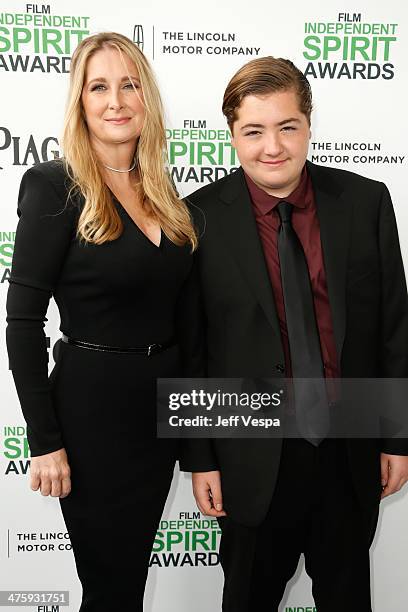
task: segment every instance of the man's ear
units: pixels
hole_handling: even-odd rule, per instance
[[[231,135],[231,144],[233,148],[237,148],[235,146],[235,139],[233,133],[233,125],[231,129],[230,127]]]

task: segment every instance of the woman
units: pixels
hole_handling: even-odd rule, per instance
[[[59,498],[83,588],[81,612],[141,611],[149,557],[155,533],[169,489],[177,452],[175,440],[156,440],[155,378],[194,374],[198,335],[194,330],[196,296],[191,254],[198,242],[187,208],[179,200],[164,165],[165,135],[160,98],[151,69],[140,50],[126,37],[113,33],[102,33],[83,40],[72,57],[70,90],[63,137],[64,160],[41,164],[27,171],[22,180],[18,203],[19,220],[8,298],[8,347],[10,363],[25,418],[31,452],[31,488]],[[51,294],[59,307],[62,334],[55,368],[48,380],[46,343],[43,324]]]

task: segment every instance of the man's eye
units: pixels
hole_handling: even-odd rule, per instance
[[[258,131],[250,131],[252,132],[248,132],[248,133],[244,135],[249,136],[260,134],[260,132]]]
[[[296,129],[295,127],[291,126],[285,126],[281,129],[284,131],[295,131]]]

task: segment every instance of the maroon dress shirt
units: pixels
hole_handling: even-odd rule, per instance
[[[312,183],[305,166],[298,186],[291,194],[284,198],[278,198],[268,194],[260,188],[245,174],[247,184],[252,202],[259,235],[262,245],[272,287],[279,321],[285,358],[286,376],[291,377],[291,367],[290,352],[283,297],[277,241],[280,223],[277,205],[282,199],[293,205],[292,222],[293,227],[302,245],[308,265],[320,342],[325,378],[338,378],[340,374],[335,344],[332,320],[320,236],[320,229],[315,202]]]

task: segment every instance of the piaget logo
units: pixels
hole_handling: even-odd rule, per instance
[[[14,248],[15,236],[15,231],[0,231],[0,283],[3,284],[9,278],[10,274],[10,270]]]
[[[303,57],[309,61],[304,72],[306,77],[336,79],[344,78],[351,79],[376,79],[381,78],[388,80],[394,78],[394,65],[391,60],[397,40],[398,23],[372,23],[364,20],[361,13],[339,13],[336,22],[305,22],[305,31]]]
[[[204,566],[215,566],[219,564],[218,548],[221,532],[216,519],[202,519],[200,512],[180,512],[178,519],[161,521],[155,538],[149,566],[168,567],[178,567],[189,566],[193,567]]]
[[[18,475],[23,475],[27,474],[30,464],[30,452],[26,434],[26,426],[14,425],[12,426],[4,426],[3,431],[3,447],[2,454],[6,461],[5,475],[13,474]]]
[[[0,126],[0,152],[5,151],[10,157],[10,163],[14,166],[25,166],[37,164],[43,161],[48,161],[60,157],[61,153],[58,140],[55,136],[39,137],[27,133],[22,136],[12,132],[6,126]]]
[[[70,57],[74,49],[89,32],[89,16],[55,15],[51,13],[51,5],[26,4],[24,12],[0,12],[0,70],[30,72],[38,71],[47,72],[68,73]]]
[[[228,129],[212,129],[208,127],[206,120],[198,120],[184,119],[182,128],[176,129],[167,129],[166,134],[168,145],[168,153],[172,177],[175,183],[201,183],[206,181],[213,182],[237,169],[237,159],[236,152],[231,143],[231,135]]]

